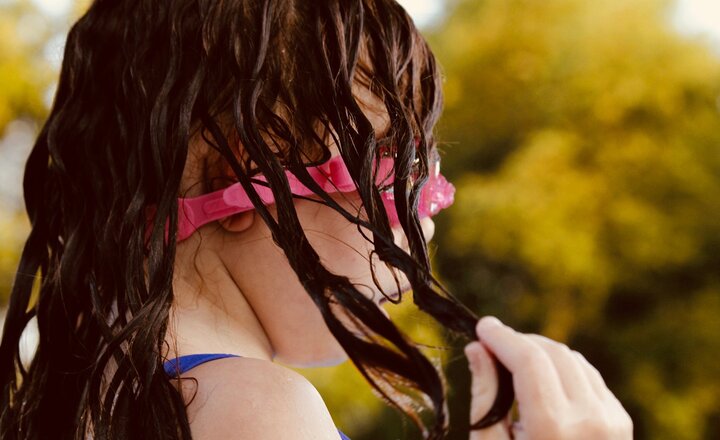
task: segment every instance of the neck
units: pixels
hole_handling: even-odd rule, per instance
[[[210,253],[203,253],[202,258],[191,258],[188,266],[178,264],[173,283],[175,298],[171,312],[166,340],[169,345],[168,359],[183,355],[201,353],[225,353],[272,361],[274,354],[274,350],[267,335],[254,311],[239,288],[218,258]],[[204,274],[202,282],[198,276],[198,272]]]

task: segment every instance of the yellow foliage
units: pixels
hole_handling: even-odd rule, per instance
[[[673,32],[666,17],[671,3],[663,0],[585,2],[581,0],[530,1],[526,0],[490,0],[481,2],[461,1],[444,29],[432,39],[445,68],[449,97],[440,136],[447,140],[443,167],[458,188],[455,205],[445,213],[436,234],[438,270],[447,276],[455,293],[485,310],[494,310],[521,329],[537,331],[567,342],[590,358],[607,377],[608,383],[630,408],[641,438],[708,438],[711,421],[720,417],[718,408],[720,381],[714,359],[720,356],[720,259],[720,113],[720,59],[707,46]]]

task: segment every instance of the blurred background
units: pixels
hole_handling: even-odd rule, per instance
[[[446,110],[438,130],[443,152],[443,171],[458,189],[456,204],[436,218],[437,230],[431,250],[436,271],[448,288],[480,314],[494,314],[521,331],[541,333],[569,344],[595,364],[634,418],[637,439],[720,439],[720,117],[720,3],[716,0],[407,0],[401,1],[423,29],[445,72]],[[24,163],[53,98],[65,37],[71,23],[87,7],[87,0],[0,0],[0,311],[4,307],[28,227],[24,212],[21,186]],[[379,400],[349,362],[338,367],[300,371],[312,380],[324,396],[337,425],[355,440],[420,438],[412,426]],[[461,350],[465,342],[451,339],[427,317],[416,311],[409,296],[403,305],[385,307],[417,341],[428,345],[427,354],[444,363],[448,378],[453,439],[467,439],[469,373]],[[29,331],[27,343],[31,351],[33,336]]]

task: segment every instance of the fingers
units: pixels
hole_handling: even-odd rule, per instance
[[[573,352],[582,367],[582,370],[595,393],[598,397],[605,399],[611,396],[614,397],[608,388],[604,380],[598,370],[579,352]]]
[[[470,425],[481,419],[491,408],[497,393],[498,386],[495,366],[492,356],[480,342],[475,341],[465,346],[465,354],[468,358],[469,368],[472,374],[471,393]],[[511,438],[508,428],[509,424],[502,422],[482,430],[471,431],[469,440],[506,440]]]
[[[603,402],[607,412],[611,415],[615,431],[620,436],[628,436],[632,439],[633,425],[632,420],[622,404],[607,386],[599,371],[580,353],[574,352],[580,363],[583,367],[583,371],[596,394]]]
[[[469,358],[473,355],[481,366],[490,363],[486,368],[494,374],[493,355],[512,373],[520,420],[511,427],[503,426],[506,435],[513,434],[516,439],[535,438],[570,439],[593,438],[632,439],[632,421],[620,402],[607,387],[599,372],[580,354],[560,343],[539,335],[528,335],[516,332],[492,316],[479,320],[476,331],[480,341],[469,344],[488,349],[484,353],[478,348],[469,350]],[[474,385],[473,389],[483,396],[475,405],[474,421],[486,413],[493,398],[482,395],[489,391],[486,385]],[[487,375],[474,372],[474,379],[488,381]]]
[[[601,398],[601,394],[596,392],[590,382],[586,368],[577,355],[578,353],[571,350],[565,345],[543,336],[532,334],[526,336],[540,346],[550,357],[559,376],[563,389],[568,400],[575,401],[592,401],[591,397]]]
[[[504,325],[494,317],[486,317],[480,320],[476,328],[480,340],[508,369],[513,375],[513,382],[517,399],[521,406],[525,403],[529,403],[534,407],[553,414],[561,412],[567,401],[566,395],[558,373],[548,353],[539,345],[526,335],[519,333]]]
[[[478,406],[474,410],[478,419],[490,410],[497,391],[498,384],[497,384],[495,367],[491,356],[487,350],[481,343],[476,341],[465,346],[465,353],[468,358],[469,366],[472,375],[473,381],[471,389],[471,395],[475,398],[472,402]]]

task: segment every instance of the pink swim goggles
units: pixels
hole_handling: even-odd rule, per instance
[[[197,197],[178,199],[178,231],[177,240],[181,241],[187,238],[196,230],[206,224],[234,214],[241,213],[255,208],[240,183],[236,183],[226,188]],[[433,216],[454,202],[455,187],[440,174],[440,156],[434,148],[429,159],[429,179],[421,191],[418,212],[420,218]],[[357,189],[341,157],[337,156],[321,165],[306,168],[311,177],[326,193],[344,193],[356,191]],[[381,191],[382,199],[392,227],[399,224],[397,212],[394,205],[394,195],[392,190],[394,158],[384,157],[379,160],[379,169],[376,173],[377,178],[376,182]],[[261,175],[253,178],[253,186],[265,205],[274,204],[274,197],[265,177]],[[300,196],[310,196],[316,194],[301,183],[293,173],[285,170],[292,194]]]

